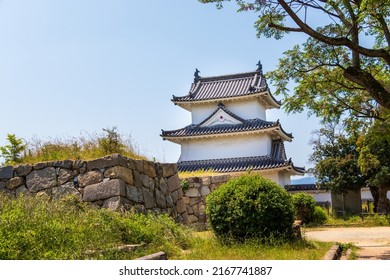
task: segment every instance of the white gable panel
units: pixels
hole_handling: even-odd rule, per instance
[[[207,121],[201,125],[201,127],[205,127],[210,126],[225,124],[238,124],[242,123],[242,122],[231,116],[221,109],[219,109],[214,115],[213,117],[212,117]]]

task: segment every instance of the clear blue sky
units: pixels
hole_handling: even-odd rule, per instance
[[[161,129],[169,130],[184,127],[190,123],[190,113],[173,104],[170,100],[173,94],[179,96],[187,94],[196,68],[200,70],[202,76],[221,75],[255,70],[257,61],[262,60],[264,72],[274,70],[284,51],[303,42],[305,37],[294,35],[280,41],[263,38],[258,40],[253,24],[256,18],[254,14],[236,12],[236,6],[230,4],[218,11],[213,4],[204,5],[195,0],[117,0],[113,1],[105,0],[0,0],[0,145],[4,145],[7,133],[12,133],[27,140],[37,137],[41,139],[78,137],[83,132],[100,133],[102,128],[116,126],[122,134],[131,134],[140,151],[149,157],[168,162],[176,162],[180,154],[180,146],[160,138]],[[293,143],[286,143],[287,156],[292,158],[295,165],[309,167],[308,158],[311,152],[309,141],[313,130],[319,127],[317,119],[308,119],[306,114],[286,114],[282,109],[268,111],[267,120],[280,119],[283,128],[294,135]]]

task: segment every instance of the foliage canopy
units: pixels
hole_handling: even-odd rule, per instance
[[[304,107],[308,107],[310,113],[324,118],[324,120],[339,118],[342,114],[347,112],[350,118],[346,121],[353,122],[357,118],[364,122],[365,118],[381,118],[378,105],[385,108],[390,108],[390,32],[389,24],[390,20],[390,2],[386,0],[293,0],[289,1],[281,0],[235,0],[240,11],[252,11],[258,15],[258,19],[255,24],[258,36],[271,37],[279,39],[290,33],[302,33],[308,36],[307,41],[301,46],[296,46],[291,50],[285,52],[285,57],[280,60],[278,69],[269,74],[277,88],[276,93],[285,95],[285,108],[291,112],[302,111]],[[298,84],[292,96],[288,95],[287,83],[292,80]],[[203,3],[216,3],[220,9],[223,3],[231,0],[198,0]]]

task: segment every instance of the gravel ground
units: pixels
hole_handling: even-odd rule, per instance
[[[311,240],[346,243],[352,243],[360,248],[357,252],[358,260],[390,260],[390,227],[350,227],[348,228],[320,228],[313,230],[302,230],[305,237]]]

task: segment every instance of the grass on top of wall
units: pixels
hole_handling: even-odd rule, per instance
[[[117,153],[130,158],[148,160],[145,156],[140,153],[134,139],[129,135],[124,135],[118,132],[116,127],[104,129],[102,133],[94,133],[90,134],[85,132],[78,137],[64,138],[51,138],[44,140],[38,138],[34,138],[30,140],[23,140],[23,151],[14,156],[12,160],[6,160],[4,165],[28,164],[32,164],[42,162],[64,160],[91,160]],[[6,158],[6,155],[0,153],[0,157]]]

